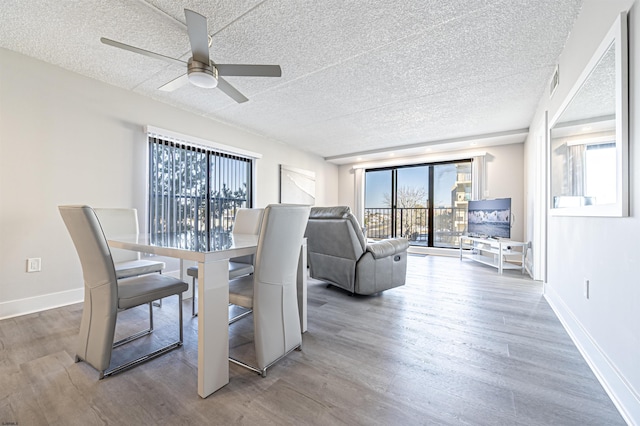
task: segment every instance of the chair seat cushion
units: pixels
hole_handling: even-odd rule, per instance
[[[187,269],[187,275],[192,277],[197,278],[198,276],[198,267],[196,266],[192,266]]]
[[[229,280],[234,279],[245,275],[249,275],[254,272],[254,268],[252,264],[244,263],[240,262],[230,261],[229,264]]]
[[[253,309],[253,295],[254,275],[249,276],[245,276],[229,281],[229,303],[251,309]]]
[[[188,284],[178,279],[166,275],[156,274],[149,274],[143,276],[125,279],[118,281],[118,309],[126,309],[163,298],[181,293],[188,289]]]
[[[142,259],[140,260],[135,260],[119,262],[114,264],[116,271],[116,275],[118,279],[153,273],[160,273],[165,267],[165,262],[146,260]]]
[[[254,271],[253,265],[245,263],[230,261],[229,264],[229,280],[234,279],[246,275],[252,274]],[[194,266],[187,269],[187,275],[197,279],[198,273],[198,266]]]

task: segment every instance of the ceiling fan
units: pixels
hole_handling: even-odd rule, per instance
[[[187,30],[193,56],[187,62],[143,49],[132,46],[102,37],[101,42],[108,45],[183,66],[187,65],[187,73],[171,81],[158,89],[171,92],[189,82],[197,87],[210,88],[218,87],[219,89],[239,103],[249,101],[246,97],[220,76],[281,77],[281,69],[279,65],[229,64],[216,64],[211,61],[209,55],[209,45],[210,39],[207,28],[207,18],[191,10],[185,9]]]

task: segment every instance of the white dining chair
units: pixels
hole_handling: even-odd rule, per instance
[[[95,208],[94,210],[101,224],[104,233],[107,237],[132,235],[137,236],[139,233],[139,227],[137,214],[137,210],[133,208]],[[117,277],[119,279],[151,273],[161,273],[165,266],[165,262],[146,259],[141,259],[140,253],[134,251],[115,248],[111,250]]]
[[[259,234],[253,275],[240,277],[229,282],[229,302],[253,311],[254,337],[254,345],[257,365],[253,365],[235,358],[230,358],[230,361],[256,372],[265,377],[268,368],[292,351],[301,347],[302,340],[297,297],[297,278],[299,255],[311,207],[298,205],[275,204],[267,206],[264,212]]]
[[[264,211],[262,208],[241,208],[237,210],[231,234],[245,234],[258,235]],[[229,280],[239,277],[252,274],[254,271],[254,254],[233,258],[229,260]],[[198,274],[198,266],[192,266],[187,269],[187,275],[192,277],[192,317],[198,316],[195,308],[196,294],[196,285]],[[235,317],[230,321],[234,322],[251,313],[246,311]]]
[[[99,371],[99,379],[116,374],[155,358],[181,346],[183,342],[182,315],[182,293],[188,289],[188,284],[176,278],[159,274],[149,274],[118,280],[112,255],[99,220],[94,210],[88,206],[59,206],[60,213],[71,237],[81,263],[84,283],[84,303],[76,354],[76,361],[85,361]],[[152,301],[173,295],[178,296],[179,316],[179,339],[158,349],[123,364],[111,367],[112,349],[153,333],[153,316]],[[114,343],[115,330],[118,312],[145,304],[149,305],[149,328]]]

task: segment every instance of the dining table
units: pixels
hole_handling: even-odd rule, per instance
[[[175,242],[153,238],[148,234],[111,236],[107,238],[110,247],[135,251],[179,259],[183,261],[198,262],[198,361],[197,370],[198,396],[205,398],[229,383],[229,321],[228,317],[229,295],[229,259],[246,255],[255,254],[258,242],[258,236],[253,234],[235,234],[223,239],[211,239],[219,242],[200,249],[178,247]],[[297,291],[301,330],[303,334],[307,329],[307,246],[305,238],[301,245],[297,276]],[[184,268],[181,268],[181,278],[184,278]]]

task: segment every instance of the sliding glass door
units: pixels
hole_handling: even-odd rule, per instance
[[[407,238],[412,245],[435,247],[457,247],[459,243],[459,236],[465,232],[467,223],[467,203],[471,196],[471,160],[452,162],[428,164],[366,170],[365,177],[365,226],[367,230],[367,237],[373,239],[381,239],[399,236]]]
[[[430,179],[428,166],[416,166],[396,169],[397,178],[395,196],[395,219],[397,224],[395,236],[403,236],[409,239],[413,244],[426,245],[429,237],[429,216],[428,212],[429,204],[429,187]]]
[[[365,216],[364,225],[367,231],[367,237],[377,239],[389,238],[395,234],[392,210],[392,194],[393,184],[392,182],[393,174],[391,169],[382,170],[366,171],[365,178]]]
[[[455,162],[457,163],[438,164],[432,166],[434,173],[434,203],[433,216],[434,239],[432,247],[459,247],[459,237],[466,232],[467,224],[467,208],[468,202],[471,198],[471,162]]]

